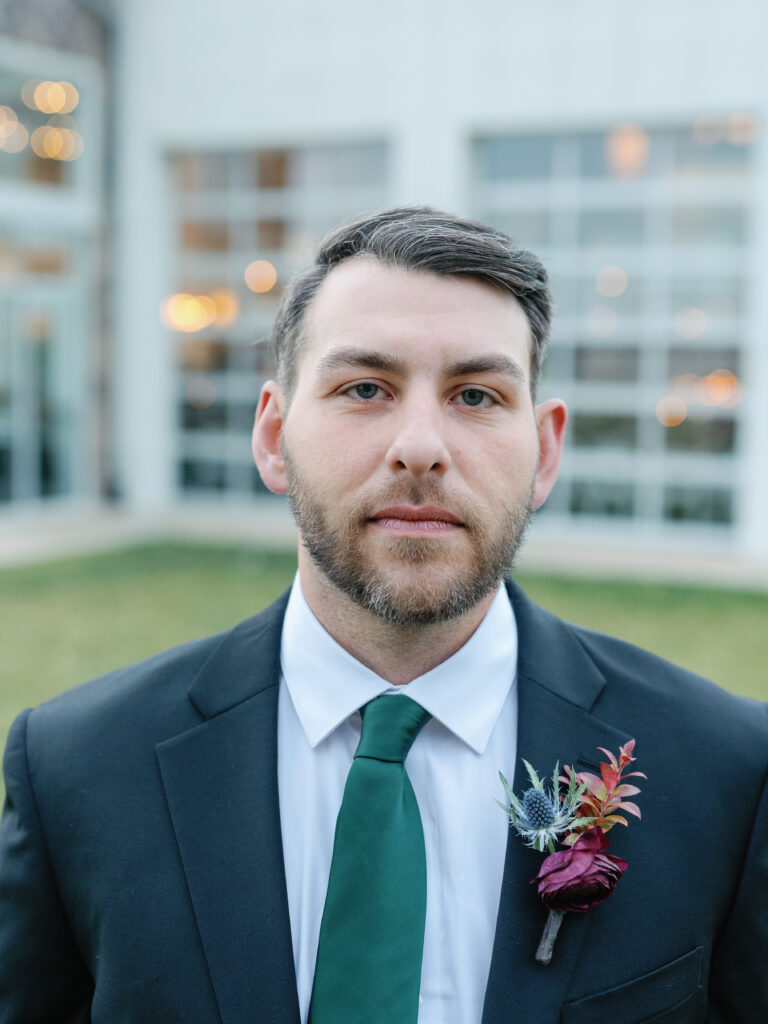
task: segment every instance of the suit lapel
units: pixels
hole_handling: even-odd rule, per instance
[[[528,783],[520,758],[526,758],[541,775],[551,775],[556,763],[596,765],[600,758],[597,746],[615,749],[631,737],[594,717],[590,712],[605,686],[605,680],[572,633],[562,622],[528,601],[518,587],[508,585],[519,631],[517,765],[513,784],[516,794],[526,790]],[[580,914],[569,913],[563,922],[550,966],[536,965],[534,957],[547,914],[531,881],[538,872],[544,855],[526,847],[512,828],[509,832],[494,946],[482,1024],[531,1019],[546,1024],[558,1022],[591,915],[606,911],[607,907]]]
[[[189,696],[205,720],[194,729],[157,745],[157,755],[185,877],[223,1024],[245,1024],[257,1019],[283,1024],[298,1024],[299,1016],[284,869],[277,784],[277,719],[280,634],[286,599],[228,633],[190,687]]]

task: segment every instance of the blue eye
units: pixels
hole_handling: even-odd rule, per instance
[[[378,384],[366,382],[364,383],[356,384],[350,389],[354,396],[361,399],[370,399],[374,398],[380,389]]]
[[[490,400],[490,396],[485,392],[479,389],[469,388],[460,392],[461,399],[466,406],[471,407],[479,407],[485,402]]]

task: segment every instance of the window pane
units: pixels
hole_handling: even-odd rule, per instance
[[[574,444],[579,447],[588,447],[635,448],[637,443],[637,421],[635,417],[575,414],[572,421],[572,435]]]
[[[210,490],[219,491],[226,489],[226,464],[218,461],[214,462],[194,459],[186,459],[181,462],[181,485],[184,489],[197,490]]]
[[[750,145],[755,135],[756,127],[750,118],[701,120],[689,130],[674,132],[674,169],[676,174],[683,177],[745,173],[751,156]]]
[[[256,158],[256,183],[260,189],[281,189],[287,187],[290,182],[291,162],[288,150],[276,150],[274,151],[264,151],[259,153]]]
[[[694,374],[700,377],[706,376],[718,369],[726,369],[738,377],[740,369],[740,353],[735,347],[719,348],[714,349],[689,346],[673,346],[669,352],[669,375],[671,379],[687,374]]]
[[[549,245],[551,236],[550,216],[547,211],[539,210],[528,210],[524,211],[504,212],[495,213],[491,211],[484,213],[483,220],[504,232],[524,246],[535,249]]]
[[[229,185],[229,160],[227,154],[215,153],[196,153],[182,155],[175,158],[175,164],[177,181],[181,189],[185,191],[198,191],[224,189]]]
[[[188,400],[182,406],[182,426],[188,430],[220,430],[225,428],[227,423],[226,406],[220,402],[215,402],[209,405],[200,405]]]
[[[227,251],[231,245],[228,224],[199,222],[187,222],[182,225],[182,245],[185,249],[195,251]]]
[[[602,346],[582,346],[576,347],[575,358],[575,376],[577,380],[592,381],[634,381],[638,378],[639,352],[638,347]]]
[[[502,137],[480,140],[477,147],[477,152],[480,177],[488,181],[496,181],[514,179],[533,179],[549,177],[552,173],[553,163],[554,141],[550,136],[524,136]]]
[[[627,245],[639,245],[643,242],[644,222],[644,211],[640,209],[602,209],[582,210],[579,219],[578,235],[580,244],[587,246]]]
[[[694,245],[707,244],[730,245],[744,245],[747,239],[747,210],[742,207],[692,207],[673,210],[671,230],[672,240],[675,245]]]
[[[194,371],[209,370],[224,370],[227,365],[227,343],[216,341],[185,341],[181,347],[181,364],[185,369]]]
[[[715,453],[733,452],[735,446],[736,424],[733,419],[714,419],[704,422],[688,418],[676,426],[668,428],[665,432],[666,448],[671,451],[695,451]]]
[[[635,507],[634,486],[630,483],[613,483],[601,481],[574,481],[572,485],[569,506],[571,513],[575,515],[589,515],[617,517],[630,517],[634,515]]]
[[[720,488],[692,487],[673,486],[665,489],[664,496],[664,519],[676,521],[693,521],[717,523],[730,523],[733,517],[732,502],[732,495],[730,491]]]
[[[670,291],[670,307],[673,312],[692,307],[701,309],[707,317],[727,319],[743,315],[745,311],[745,282],[743,278],[731,278],[719,277],[715,279],[709,278],[677,278],[672,281]]]

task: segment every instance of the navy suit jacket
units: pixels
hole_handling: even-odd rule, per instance
[[[69,692],[16,719],[4,757],[7,797],[0,837],[0,1024],[299,1024],[282,848],[276,770],[276,730],[283,598],[263,613],[220,635],[183,646]],[[542,859],[510,831],[483,1024],[681,1024],[764,1024],[768,1017],[768,720],[765,705],[736,697],[631,645],[563,622],[532,604],[510,583],[519,632],[519,753],[546,774],[559,762],[597,766],[599,745],[612,750],[635,736],[639,767],[649,775],[638,798],[644,818],[610,831],[611,849],[630,864],[610,899],[586,913],[566,915],[549,967],[533,962],[546,914],[531,881]],[[518,771],[514,788],[526,786]]]

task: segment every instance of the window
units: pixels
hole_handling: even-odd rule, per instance
[[[747,210],[743,207],[687,207],[674,210],[671,223],[671,235],[673,243],[680,246],[709,245],[743,246],[747,239]]]
[[[477,144],[477,155],[480,176],[489,181],[497,181],[547,178],[551,175],[553,167],[554,141],[551,137],[539,135],[525,136],[521,135],[484,139]]]
[[[614,483],[605,481],[577,480],[572,483],[569,507],[571,514],[578,516],[584,515],[614,517],[633,517],[635,510],[635,495],[634,486],[630,483]]]
[[[592,415],[578,413],[573,416],[572,425],[573,443],[579,447],[603,447],[633,449],[637,445],[637,418],[629,416]]]
[[[644,222],[644,212],[640,209],[628,209],[588,209],[581,212],[579,220],[578,234],[579,244],[589,247],[596,246],[616,246],[639,245],[643,242]]]
[[[172,156],[170,170],[182,193],[176,216],[178,247],[177,290],[163,305],[163,320],[176,339],[178,372],[177,411],[178,484],[184,492],[224,492],[232,495],[266,491],[250,460],[250,436],[261,382],[275,373],[273,352],[267,341],[285,281],[306,258],[323,232],[343,218],[386,205],[387,151],[383,143],[367,143],[277,148],[223,153],[185,153]]]
[[[724,488],[671,486],[664,490],[664,518],[668,520],[710,523],[730,523],[733,517],[732,496],[730,491]]]
[[[752,256],[751,214],[755,185],[757,122],[744,113],[677,124],[608,124],[579,131],[484,134],[474,145],[474,213],[541,254],[551,277],[554,312],[551,349],[544,370],[543,397],[563,395],[571,410],[560,507],[574,517],[732,522],[743,473],[732,471],[742,452],[739,441],[749,367],[745,358],[750,321],[751,268],[760,265]],[[664,483],[671,468],[690,468],[704,481],[719,481],[716,495],[697,485],[674,492]]]
[[[665,438],[667,450],[674,452],[692,452],[729,453],[734,450],[736,435],[736,421],[731,418],[721,418],[705,420],[687,418],[678,425],[666,429]]]
[[[637,379],[639,366],[639,350],[637,346],[622,347],[618,346],[596,346],[578,345],[575,351],[575,380],[598,382],[605,381],[633,381]]]

